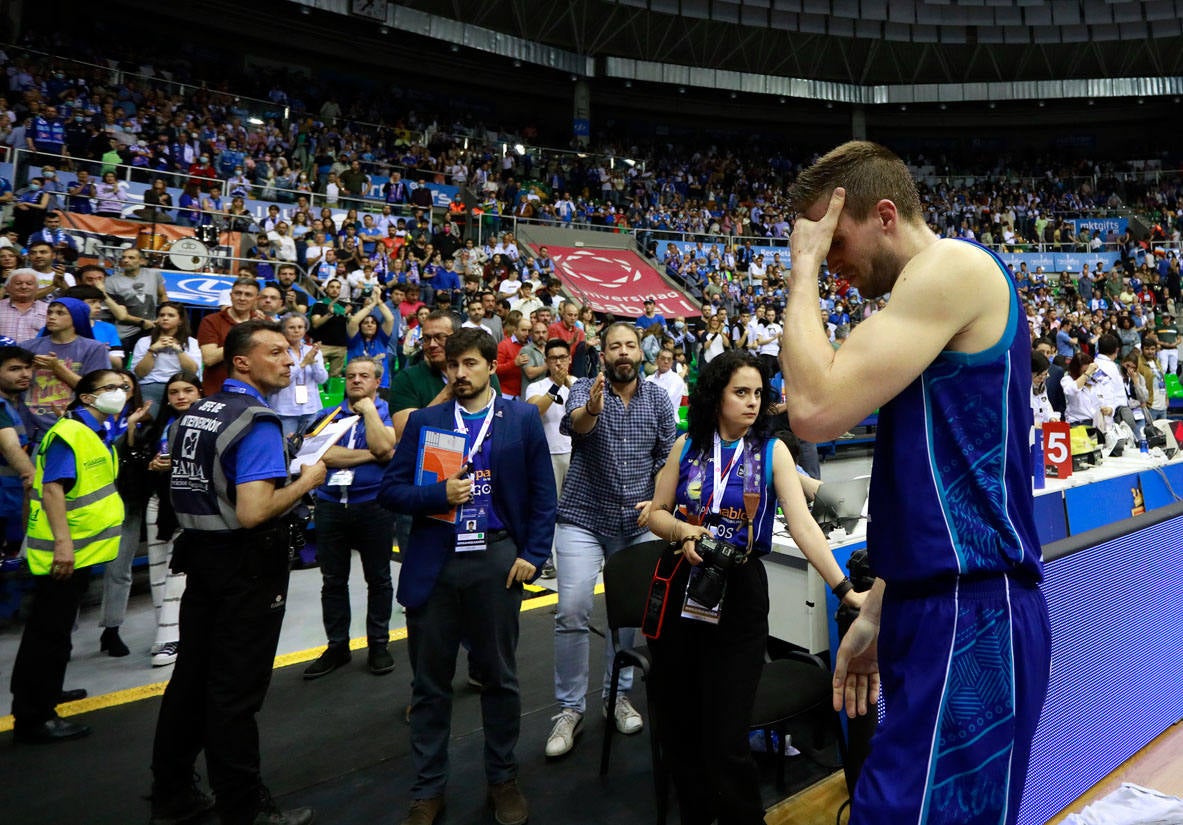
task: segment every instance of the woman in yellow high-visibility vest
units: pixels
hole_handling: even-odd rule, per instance
[[[116,557],[125,510],[115,486],[117,459],[111,448],[117,418],[125,406],[130,388],[126,379],[117,372],[103,369],[85,374],[75,387],[75,397],[64,416],[46,433],[37,452],[27,531],[27,562],[36,582],[33,600],[13,669],[12,682],[15,741],[30,743],[57,742],[89,735],[90,727],[58,717],[56,711],[71,650],[71,634],[80,601],[88,586],[90,567]],[[132,426],[147,414],[148,404],[127,416]]]

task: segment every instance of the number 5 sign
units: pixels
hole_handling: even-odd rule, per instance
[[[1044,457],[1047,475],[1054,478],[1064,479],[1072,475],[1072,460],[1070,426],[1064,422],[1046,422],[1042,425]]]

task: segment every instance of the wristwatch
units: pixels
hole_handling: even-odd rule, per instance
[[[847,593],[851,592],[855,588],[849,577],[844,577],[841,582],[831,588],[831,591],[836,598],[841,602]]]

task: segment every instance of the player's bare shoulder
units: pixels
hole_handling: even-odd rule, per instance
[[[952,239],[939,239],[912,260],[926,273],[936,274],[947,283],[943,293],[961,305],[964,321],[962,328],[950,342],[948,348],[956,351],[977,352],[993,346],[1005,331],[1009,315],[1011,292],[1010,281],[1001,268],[996,258],[983,248],[975,244]]]

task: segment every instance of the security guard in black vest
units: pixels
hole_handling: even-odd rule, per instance
[[[189,576],[181,604],[179,656],[160,709],[153,751],[152,824],[185,822],[215,804],[193,782],[194,763],[203,748],[218,812],[224,825],[305,825],[313,820],[312,809],[279,811],[261,780],[256,716],[268,689],[287,598],[290,538],[287,515],[300,498],[325,481],[326,469],[322,461],[306,467],[294,481],[289,479],[280,419],[263,397],[288,385],[293,364],[286,339],[276,323],[254,320],[235,325],[223,347],[229,375],[220,392],[193,405],[178,421],[171,441],[171,499],[183,532],[174,545],[173,568]]]

